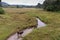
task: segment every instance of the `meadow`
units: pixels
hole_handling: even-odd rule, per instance
[[[48,26],[36,29],[33,30],[32,33],[28,34],[30,35],[25,36],[23,40],[60,40],[60,12],[51,12],[45,11],[41,9],[31,8],[2,8],[5,10],[5,14],[3,15],[0,14],[0,40],[4,40],[10,35],[16,32],[17,32],[17,28],[20,27],[20,30],[22,30],[26,28],[28,28],[37,24],[36,19],[37,15],[40,19],[41,20],[44,22],[46,22],[44,23]]]
[[[10,36],[11,35],[15,33],[16,32],[18,31],[16,30],[21,30],[20,31],[24,29],[29,28],[36,25],[36,21],[35,17],[32,17],[27,14],[24,14],[28,11],[33,9],[24,9],[18,8],[20,9],[14,8],[3,8],[5,12],[5,14],[0,14],[0,40],[4,40]],[[18,28],[19,26],[19,29]]]
[[[31,33],[25,37],[24,38],[23,40],[60,40],[60,12],[50,12],[38,9],[39,10],[34,10],[28,13],[26,13],[34,17],[38,16],[40,19],[41,20],[46,23],[47,26],[45,27],[40,28],[36,29],[34,29],[32,33]]]

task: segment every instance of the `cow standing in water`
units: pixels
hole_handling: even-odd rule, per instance
[[[18,26],[17,32],[18,40],[20,36],[21,37],[23,36],[21,36],[23,32],[24,31],[20,31]]]

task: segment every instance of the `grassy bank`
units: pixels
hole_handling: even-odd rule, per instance
[[[23,30],[25,28],[30,27],[34,25],[36,25],[36,21],[35,17],[38,16],[41,20],[47,24],[47,26],[42,28],[36,29],[34,29],[32,33],[31,33],[25,37],[24,38],[23,40],[60,40],[60,12],[51,12],[43,11],[42,9],[38,9],[30,8],[32,9],[26,8],[2,8],[5,10],[5,14],[4,15],[0,15],[0,40],[5,40],[6,38],[7,37],[11,34],[17,31],[17,27],[20,27],[20,30]]]
[[[42,28],[36,29],[31,33],[25,37],[24,38],[23,40],[60,40],[60,12],[49,12],[41,10],[37,9],[39,10],[34,10],[30,12],[27,13],[28,15],[36,17],[37,16],[44,22],[48,25],[47,26]]]
[[[0,16],[0,40],[5,40],[8,36],[17,31],[17,29],[19,26],[21,31],[22,30],[25,28],[30,27],[34,25],[36,25],[36,21],[35,17],[30,16],[27,14],[25,14],[26,12],[30,10],[31,9],[22,9],[10,8],[2,8],[5,10],[5,14],[1,15]],[[25,10],[25,11],[24,12],[24,10]]]

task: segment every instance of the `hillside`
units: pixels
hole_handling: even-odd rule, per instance
[[[18,8],[16,7],[21,8],[35,8],[37,6],[29,5],[23,5],[13,4],[9,4],[5,2],[0,2],[0,3],[2,6],[3,7],[8,8],[6,7],[13,8]]]
[[[9,4],[4,2],[0,2],[0,3],[2,6],[3,7],[8,7],[9,5]]]

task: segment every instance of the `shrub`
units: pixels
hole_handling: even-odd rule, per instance
[[[0,14],[4,14],[4,11],[1,7],[0,10]]]

